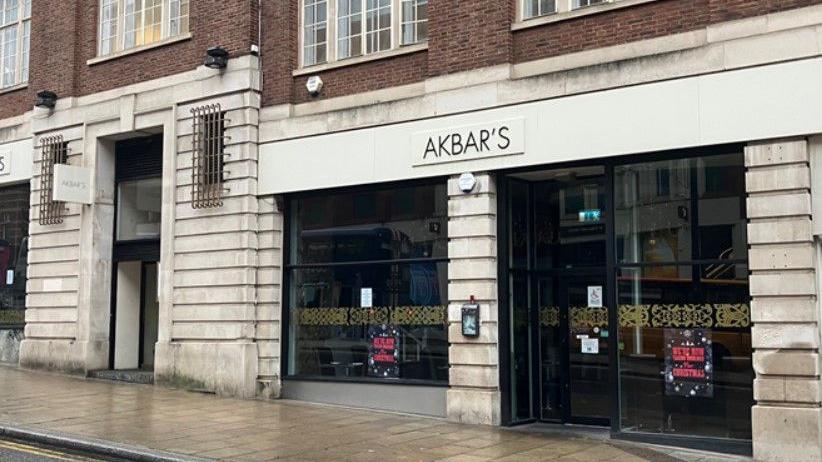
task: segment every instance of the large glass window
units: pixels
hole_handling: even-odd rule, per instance
[[[424,42],[428,35],[428,0],[302,0],[302,66],[311,66],[390,50],[401,46]]]
[[[448,383],[447,302],[447,196],[445,184],[435,184],[297,198],[290,202],[289,317],[289,375],[356,379],[409,380]]]
[[[102,56],[117,52],[158,42],[165,39],[189,33],[189,16],[190,0],[101,0],[100,7],[99,44],[99,54]]]
[[[621,426],[623,430],[726,438],[751,439],[750,408],[753,404],[750,323],[743,158],[741,154],[722,155],[632,164],[615,167],[615,217],[621,406]]]
[[[28,183],[17,185],[0,187],[0,325],[23,325],[24,319],[28,242],[29,210],[30,190]]]
[[[0,89],[22,84],[28,82],[29,65],[31,0],[0,0]]]

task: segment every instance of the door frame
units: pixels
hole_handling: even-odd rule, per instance
[[[611,275],[609,270],[615,262],[612,253],[613,241],[610,237],[613,228],[612,195],[607,193],[612,189],[612,166],[599,163],[588,163],[580,166],[603,166],[603,177],[570,181],[564,184],[572,186],[578,184],[596,184],[604,189],[603,199],[606,251],[606,258],[602,265],[588,267],[537,269],[510,269],[509,264],[509,235],[507,223],[510,213],[508,205],[508,185],[510,181],[518,181],[528,186],[528,260],[533,259],[532,231],[534,226],[533,202],[535,186],[541,181],[527,181],[500,175],[497,187],[499,195],[498,206],[498,222],[499,250],[498,269],[500,288],[500,307],[504,307],[509,316],[500,315],[499,342],[510,350],[510,310],[508,306],[509,278],[510,274],[518,274],[526,278],[528,286],[529,312],[530,356],[531,418],[514,421],[510,398],[513,391],[509,371],[501,370],[501,388],[503,395],[503,423],[514,424],[533,422],[542,422],[609,427],[615,414],[613,409],[608,410],[609,417],[601,418],[573,416],[570,397],[570,323],[567,298],[567,281],[577,277],[596,278],[602,282],[605,307],[614,306],[615,288],[609,283]],[[562,409],[559,419],[543,419],[542,414],[543,395],[542,386],[542,354],[538,299],[538,286],[536,282],[539,277],[551,277],[559,290],[556,295],[561,302],[560,307],[561,403]],[[613,392],[618,376],[612,367],[617,361],[617,348],[611,348],[613,336],[608,337],[609,368],[608,377],[610,403],[617,402],[616,412],[619,412],[618,397]],[[618,321],[615,309],[608,309],[608,332],[614,332]]]

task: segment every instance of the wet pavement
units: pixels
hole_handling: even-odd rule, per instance
[[[682,461],[693,462],[742,461],[748,458],[612,441],[599,432],[542,431],[538,432],[456,424],[442,420],[363,410],[324,406],[284,400],[274,401],[238,400],[147,385],[135,385],[76,378],[57,374],[27,371],[9,367],[0,367],[0,425],[14,425],[86,438],[98,439],[202,458],[243,462],[279,460],[300,461],[457,461],[469,462],[496,461],[631,462],[638,461],[671,462]]]

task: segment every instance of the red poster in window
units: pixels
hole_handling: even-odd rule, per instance
[[[713,386],[713,375],[712,344],[710,331],[706,329],[686,329],[666,328],[664,332],[665,340],[665,391],[667,396],[700,397],[712,398],[714,393]]]
[[[387,378],[399,378],[399,331],[393,326],[382,324],[383,325],[370,326],[368,334],[369,344],[368,367],[369,375],[374,377]]]

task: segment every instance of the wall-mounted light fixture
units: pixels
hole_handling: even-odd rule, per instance
[[[47,90],[43,90],[36,94],[36,99],[35,106],[43,108],[54,109],[56,105],[56,103],[58,96],[55,92]]]
[[[219,46],[215,46],[208,49],[204,64],[206,67],[214,69],[225,69],[227,66],[229,54],[227,50]]]

